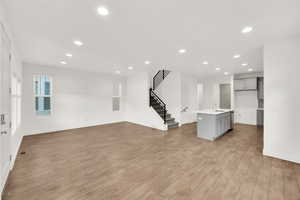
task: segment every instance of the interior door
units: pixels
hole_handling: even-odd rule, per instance
[[[0,189],[3,189],[4,184],[9,172],[10,168],[10,110],[11,109],[10,102],[10,44],[7,36],[2,25],[0,23],[0,38],[1,36],[0,45],[0,102],[0,133],[1,131],[0,138],[0,160],[1,164],[0,170],[1,176]]]
[[[220,84],[220,108],[223,109],[230,109],[231,107],[231,85],[229,84]]]

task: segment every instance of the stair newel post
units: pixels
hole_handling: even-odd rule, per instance
[[[152,101],[151,95],[152,89],[153,88],[150,88],[149,93],[149,106],[150,108],[152,104],[151,100]]]
[[[164,122],[166,125],[166,105],[164,105]]]

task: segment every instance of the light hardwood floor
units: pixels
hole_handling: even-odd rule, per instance
[[[179,199],[196,200],[233,200],[238,199],[245,200],[249,199],[262,200],[300,200],[300,165],[267,157],[262,156],[262,130],[253,126],[236,125],[234,130],[214,142],[205,141],[196,137],[196,124],[190,124],[166,133],[126,122],[116,124],[85,128],[40,135],[25,137],[21,147],[21,151],[26,151],[26,155],[18,155],[15,167],[10,176],[3,200],[132,200],[175,200]]]

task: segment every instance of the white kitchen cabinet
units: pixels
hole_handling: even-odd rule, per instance
[[[245,86],[244,85],[244,80],[242,79],[238,79],[240,80],[234,80],[234,90],[243,90]]]
[[[257,88],[257,78],[251,78],[247,79],[244,79],[245,83],[245,86],[246,90],[256,90]]]
[[[237,91],[255,90],[257,90],[257,78],[246,78],[242,79],[235,79],[234,82],[234,89]]]

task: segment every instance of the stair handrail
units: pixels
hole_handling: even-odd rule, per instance
[[[162,74],[162,80],[164,80],[166,76],[167,75],[166,70],[159,70],[153,78],[153,90],[155,90],[155,88],[159,85],[156,85],[156,80],[158,75],[161,74]]]
[[[163,108],[163,118],[165,125],[166,123],[166,105],[160,97],[159,99],[159,96],[154,92],[152,88],[150,88],[150,93],[149,91],[150,97],[150,107],[153,107],[152,103],[153,103],[151,99],[154,98],[156,98],[159,102]]]

